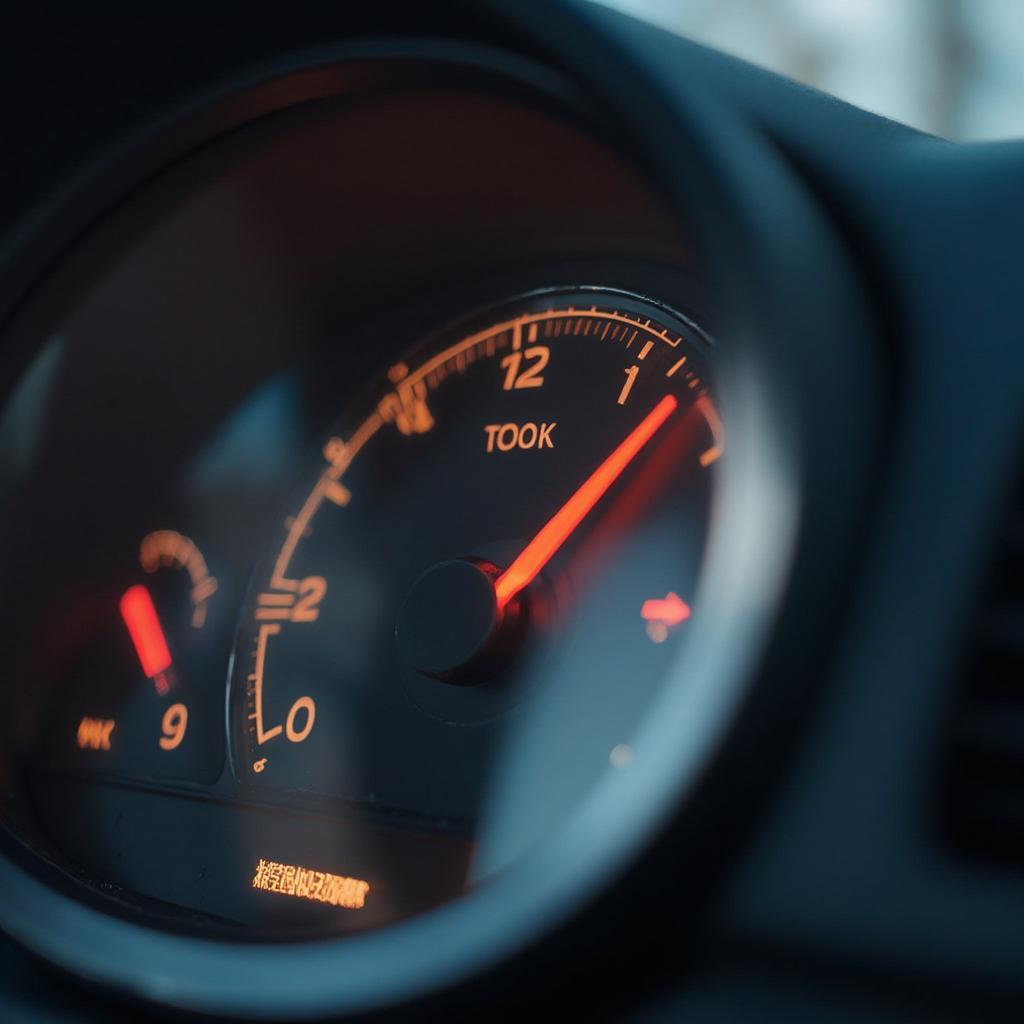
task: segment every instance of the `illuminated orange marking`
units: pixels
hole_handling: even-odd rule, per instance
[[[637,355],[637,360],[644,360],[654,346],[654,341],[647,341]]]
[[[188,713],[186,705],[182,703],[176,703],[168,708],[162,718],[162,735],[158,741],[161,749],[169,751],[177,748],[183,740],[187,729]]]
[[[116,724],[115,720],[107,720],[83,717],[79,724],[76,737],[79,748],[95,750],[111,750],[111,736]]]
[[[687,362],[687,357],[683,355],[667,372],[666,377],[670,378]]]
[[[639,372],[639,366],[633,365],[624,371],[626,376],[626,381],[621,390],[617,400],[617,404],[625,405],[630,392]]]
[[[529,324],[527,339],[530,343],[536,341],[538,333],[538,324],[536,322]]]
[[[308,696],[302,696],[293,703],[286,717],[285,732],[288,739],[294,743],[301,743],[308,737],[315,723],[316,710],[314,700]],[[301,728],[295,728],[299,710],[305,712],[305,722]]]
[[[291,530],[295,524],[295,520],[291,516],[285,518],[285,529],[289,531]],[[303,533],[303,538],[308,538],[311,534],[311,527],[307,526]]]
[[[144,673],[147,677],[152,679],[170,668],[172,661],[164,633],[149,591],[144,585],[139,584],[129,588],[121,598],[120,611],[131,638]]]
[[[677,399],[670,394],[661,399],[653,409],[627,437],[604,461],[536,535],[498,578],[495,585],[498,606],[503,609],[510,600],[532,581],[630,463],[678,407]]]
[[[669,592],[664,599],[649,599],[644,601],[641,607],[641,617],[647,621],[658,621],[669,627],[677,625],[689,618],[691,613],[690,607],[675,592]]]
[[[263,705],[263,686],[269,637],[280,633],[281,625],[275,623],[259,625],[257,636],[254,670],[251,676],[253,711],[248,717],[255,722],[256,744],[261,745],[283,733],[291,743],[301,743],[309,736],[315,723],[316,709],[314,700],[307,695],[299,697],[290,707],[284,725],[278,724],[268,728],[264,728]],[[308,577],[301,582],[300,596],[293,609],[284,609],[284,614],[295,620],[310,592],[301,593],[301,589],[313,580],[323,584],[323,591],[326,592],[326,584],[321,577]],[[305,712],[305,719],[301,727],[296,726],[300,710]],[[266,764],[265,759],[263,766],[253,770],[262,771]]]
[[[204,603],[216,592],[218,585],[217,581],[212,577],[207,577],[192,587],[191,598],[194,604],[199,605]]]
[[[328,591],[325,577],[311,576],[297,582],[296,592],[275,593],[270,591],[258,594],[256,616],[257,621],[315,622],[319,615],[319,605]]]
[[[349,504],[351,497],[351,491],[338,481],[330,480],[325,480],[323,486],[324,496],[334,504],[343,507]]]
[[[286,895],[349,909],[362,909],[370,889],[369,882],[355,878],[328,873],[260,858],[252,882],[253,889]]]
[[[705,468],[715,462],[722,454],[724,450],[725,440],[724,426],[712,401],[707,395],[703,395],[696,401],[696,407],[705,418],[711,431],[714,445],[701,454],[699,458],[700,465]]]
[[[532,340],[534,330],[548,338],[560,335],[562,321],[573,314],[569,309],[549,309],[543,311],[528,313],[491,326],[475,334],[460,340],[432,357],[397,382],[392,379],[397,391],[404,391],[422,382],[424,390],[432,390],[441,384],[447,375],[445,364],[454,358],[455,353],[483,345],[487,353],[506,347],[513,332],[526,326],[528,340]],[[287,535],[275,562],[271,578],[271,587],[276,590],[296,590],[299,582],[288,577],[288,570],[296,549],[325,497],[322,480],[310,493],[300,511],[292,518],[287,527]],[[323,476],[338,481],[365,444],[386,423],[379,406],[355,431],[346,444],[344,458],[327,470]],[[620,312],[592,310],[584,314],[590,319],[606,321],[600,336],[601,340],[617,338],[624,327],[635,326],[638,321]],[[682,343],[683,335],[671,339],[665,329],[657,334],[668,347],[674,348]],[[672,375],[686,360],[681,360],[667,375]]]
[[[319,485],[311,491],[299,512],[294,518],[274,566],[271,581],[272,588],[276,590],[298,590],[298,581],[287,578],[287,570],[299,541],[304,534],[323,499],[322,487]],[[325,472],[321,479],[338,480],[364,446],[384,424],[378,412],[363,422],[344,446],[343,454]]]
[[[300,581],[298,589],[299,595],[295,603],[291,621],[300,622],[313,622],[319,617],[319,606],[327,591],[327,583],[325,578],[320,576],[309,576]]]
[[[513,332],[527,325],[528,340],[533,340],[529,332],[531,328],[543,323],[545,336],[556,336],[562,332],[562,321],[570,317],[575,311],[571,309],[563,309],[524,314],[511,320],[502,322],[461,340],[431,358],[401,381],[401,388],[412,386],[454,358],[456,353],[468,350],[508,332]],[[604,320],[615,327],[610,336],[615,338],[623,326],[634,326],[637,321],[623,314],[611,311],[589,311],[585,317],[594,320]],[[681,336],[672,341],[662,332],[659,336],[672,348],[681,343]]]
[[[253,691],[254,711],[257,744],[261,745],[281,733],[284,728],[280,725],[275,726],[268,730],[263,729],[262,689],[265,667],[267,641],[269,636],[279,633],[281,629],[280,625],[274,624],[260,626],[257,635],[257,644],[254,671],[254,687]]]
[[[191,599],[193,610],[191,623],[194,628],[202,628],[205,623],[208,611],[207,604],[218,588],[218,582],[209,572],[205,559],[193,541],[174,530],[157,530],[142,539],[139,552],[140,564],[147,573],[153,573],[164,567],[186,570],[192,585]]]
[[[269,609],[261,607],[257,609],[255,616],[257,621],[287,621],[290,617],[291,612],[290,609]]]
[[[484,426],[485,438],[485,451],[492,454],[495,450],[505,452],[518,448],[526,450],[533,449],[555,448],[551,434],[557,426],[557,422],[541,423],[528,422],[521,425],[515,423],[489,424]]]
[[[387,422],[393,422],[401,433],[408,436],[426,433],[432,428],[434,421],[425,400],[426,387],[417,384],[406,387],[404,381],[394,392],[387,395],[380,401],[378,408],[381,418]],[[456,369],[461,373],[465,368],[464,359],[460,356],[455,362]]]
[[[342,439],[332,435],[325,443],[323,447],[322,453],[326,461],[333,466],[342,465],[347,457],[346,446]]]
[[[541,373],[549,362],[550,350],[547,346],[534,346],[521,351],[514,351],[500,361],[499,366],[506,371],[502,390],[508,390],[543,387],[544,379]],[[520,372],[521,365],[524,361],[529,364]]]

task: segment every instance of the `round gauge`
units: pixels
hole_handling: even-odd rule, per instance
[[[799,703],[808,637],[825,644],[831,597],[798,569],[842,549],[858,509],[851,474],[865,457],[848,424],[867,407],[859,299],[846,293],[844,252],[759,134],[681,91],[663,103],[646,78],[615,88],[653,102],[652,117],[614,117],[598,37],[570,53],[598,63],[566,78],[502,49],[476,48],[460,30],[458,43],[352,41],[353,47],[212,93],[68,192],[2,281],[10,390],[0,410],[0,573],[11,596],[0,630],[7,661],[0,706],[0,926],[68,972],[170,1006],[251,1019],[362,1013],[448,992],[465,1002],[463,982],[543,962],[607,927],[613,945],[633,911],[697,912],[690,888],[712,892],[708,861],[726,862],[720,815],[748,820],[736,800],[776,751],[763,737]],[[480,176],[481,154],[506,154]],[[702,328],[712,311],[721,346]]]
[[[272,905],[288,898],[342,930],[391,921],[435,906],[505,868],[555,829],[604,775],[629,766],[637,732],[687,631],[708,534],[714,472],[725,443],[711,388],[708,337],[678,313],[613,290],[535,292],[459,324],[404,354],[324,438],[251,591],[234,657],[232,713],[236,772],[254,800],[302,808],[340,820],[327,850],[300,828],[266,834],[253,858],[251,886]]]

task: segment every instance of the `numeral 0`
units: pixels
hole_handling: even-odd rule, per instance
[[[286,720],[285,731],[288,740],[294,743],[301,743],[308,737],[313,728],[315,720],[315,703],[310,696],[302,696],[296,700],[289,710]],[[305,721],[301,728],[296,728],[296,722],[299,711],[305,711]]]

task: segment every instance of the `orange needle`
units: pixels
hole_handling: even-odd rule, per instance
[[[120,601],[120,611],[133,643],[144,673],[150,679],[170,668],[172,660],[155,607],[148,589],[141,584],[133,586],[125,592]]]
[[[678,407],[677,398],[667,394],[643,420],[591,475],[534,537],[494,583],[498,607],[502,609],[524,588],[528,586],[639,452]]]

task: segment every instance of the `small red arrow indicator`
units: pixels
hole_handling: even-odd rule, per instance
[[[643,602],[641,609],[641,617],[648,622],[662,624],[666,627],[671,627],[679,624],[689,618],[691,611],[689,605],[673,592],[669,592],[664,599],[649,599]]]

